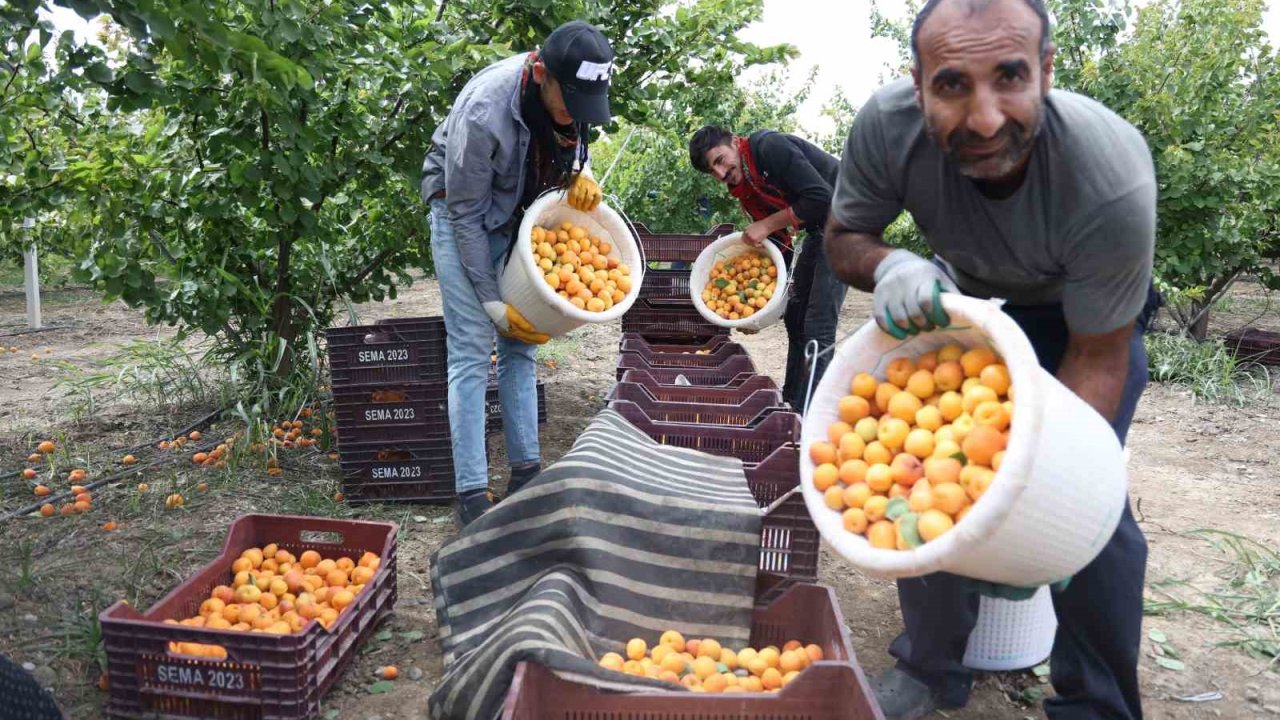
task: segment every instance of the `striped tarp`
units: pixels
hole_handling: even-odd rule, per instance
[[[461,536],[432,556],[431,574],[446,674],[429,701],[433,718],[496,718],[518,661],[535,660],[568,679],[618,691],[667,687],[656,681],[605,671],[595,662],[608,651],[621,652],[626,640],[638,636],[653,644],[665,629],[678,629],[687,636],[716,638],[726,646],[741,647],[748,641],[759,552],[761,514],[746,484],[740,461],[657,444],[610,409],[597,416],[566,455],[520,491],[470,525]]]

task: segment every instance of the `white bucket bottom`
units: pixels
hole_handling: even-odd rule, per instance
[[[1024,601],[1013,601],[982,596],[977,623],[969,638],[963,662],[967,668],[985,671],[1012,671],[1032,667],[1044,661],[1050,654],[1056,633],[1057,621],[1049,586],[1043,586],[1030,598]]]

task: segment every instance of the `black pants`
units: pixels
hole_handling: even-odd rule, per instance
[[[809,374],[805,358],[805,347],[810,340],[817,340],[820,351],[829,348],[834,342],[839,313],[848,287],[835,277],[828,263],[823,245],[823,235],[818,232],[810,232],[789,270],[792,278],[791,293],[784,316],[784,323],[788,336],[788,351],[783,392],[784,399],[799,412],[803,412],[808,391]],[[821,379],[831,357],[829,353],[820,357],[815,375],[815,383]]]
[[[1147,552],[1146,541],[1127,504],[1119,525],[1099,555],[1072,579],[1065,591],[1052,596],[1059,624],[1050,660],[1051,676],[1056,696],[1045,701],[1046,715],[1053,720],[1112,718],[1137,719],[1142,717],[1137,671],[1143,609],[1143,591]],[[890,653],[899,660],[898,667],[931,686],[947,704],[959,706],[967,702],[974,674],[962,665],[968,638],[977,620],[979,598],[962,578],[945,572],[897,581],[905,631],[890,645]],[[1060,305],[1028,307],[1007,306],[1003,308],[1026,332],[1042,366],[1055,375],[1067,345],[1067,328]],[[1129,366],[1118,414],[1111,426],[1123,444],[1138,401],[1148,381],[1147,357],[1141,335],[1160,301],[1153,291],[1131,338]]]

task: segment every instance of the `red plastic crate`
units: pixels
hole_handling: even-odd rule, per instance
[[[713,350],[730,340],[726,334],[714,336],[702,342],[688,343],[667,343],[651,342],[642,335],[637,333],[624,333],[621,338],[619,348],[621,352],[646,350],[655,353],[678,353],[695,352],[699,350]]]
[[[326,333],[332,387],[372,383],[419,382],[443,382],[447,375],[447,340],[443,318],[411,318],[399,320],[385,320],[373,325],[328,328]]]
[[[681,402],[664,402],[653,400],[641,387],[631,384],[617,384],[609,399],[609,406],[620,411],[621,405],[636,408],[652,421],[664,423],[678,423],[738,427],[752,427],[774,412],[791,412],[789,406],[777,402],[777,391],[756,391],[739,405],[721,405]]]
[[[791,638],[823,647],[824,659],[811,665],[778,693],[754,694],[713,694],[676,691],[649,691],[637,693],[612,693],[564,680],[535,662],[520,662],[505,700],[502,720],[884,720],[852,648],[834,592],[827,586],[807,584],[795,586],[768,606],[756,608],[752,623],[750,645],[759,648],[772,644],[780,647]]]
[[[640,386],[655,400],[666,402],[693,402],[707,404],[737,405],[744,401],[755,392],[762,390],[768,390],[780,392],[772,379],[764,375],[755,375],[745,379],[733,386],[721,387],[713,387],[693,385],[684,386],[661,382],[648,370],[628,370],[623,376],[619,384],[632,384]]]
[[[621,349],[621,355],[636,355],[642,359],[651,367],[718,367],[731,357],[738,356],[748,357],[746,351],[739,343],[727,342],[719,343],[715,348],[708,350],[700,348],[690,351],[664,352],[651,350],[651,346],[634,342],[625,344]]]
[[[108,715],[163,718],[219,718],[228,720],[303,719],[318,717],[322,698],[381,620],[391,611],[396,599],[396,524],[292,516],[245,515],[231,524],[221,555],[143,613],[120,601],[101,613],[100,620],[109,676]],[[326,557],[347,556],[357,559],[368,550],[382,557],[377,574],[329,630],[312,621],[297,635],[280,635],[241,632],[165,624],[162,620],[192,617],[216,585],[230,583],[231,565],[244,549],[274,542],[295,554],[314,549]],[[218,645],[226,649],[227,659],[221,661],[175,654],[168,649],[171,641]],[[307,537],[314,532],[324,538]]]
[[[638,298],[622,319],[622,333],[638,333],[653,340],[676,339],[688,339],[703,342],[717,335],[728,335],[728,328],[710,323],[698,313],[691,303],[671,306],[655,305],[650,301]]]
[[[748,483],[754,497],[761,508],[767,508],[762,529],[760,566],[757,577],[756,600],[758,605],[772,601],[795,583],[816,581],[820,548],[820,537],[799,490],[799,445],[787,444],[776,449],[760,463],[744,468]]]
[[[685,366],[674,366],[654,365],[637,353],[620,353],[616,375],[620,379],[627,370],[645,370],[659,378],[663,372],[669,374],[674,382],[675,377],[683,375],[690,384],[707,385],[724,385],[742,373],[757,374],[756,367],[747,354],[735,354],[721,358],[713,365],[704,365],[695,361]]]
[[[705,234],[684,234],[652,233],[642,224],[635,222],[634,226],[646,259],[650,263],[693,263],[702,250],[711,242],[718,238],[736,231],[736,225],[726,223],[710,228]]]
[[[632,424],[660,444],[695,449],[715,455],[735,457],[745,463],[754,464],[762,462],[780,446],[798,443],[801,423],[799,415],[791,412],[773,412],[753,427],[710,426],[685,423],[664,423],[651,420],[632,403],[618,403],[616,410]]]

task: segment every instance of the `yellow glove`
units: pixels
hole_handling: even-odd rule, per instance
[[[595,209],[602,200],[602,192],[597,182],[587,172],[580,172],[571,182],[567,194],[568,204],[579,211],[589,212]]]
[[[550,339],[549,335],[538,332],[530,322],[514,307],[502,302],[493,301],[482,304],[500,334],[529,344],[538,345],[544,344]]]

